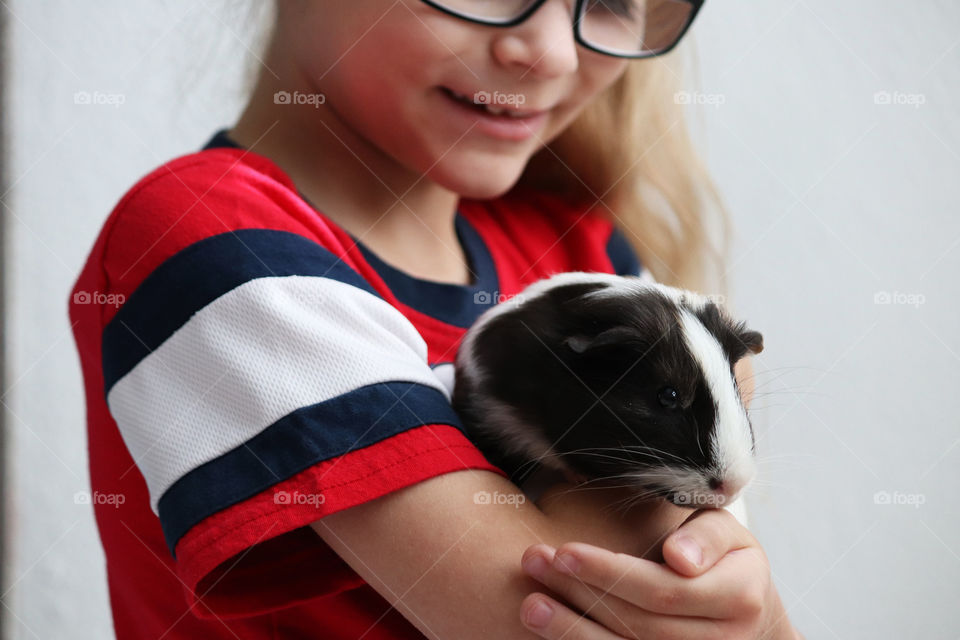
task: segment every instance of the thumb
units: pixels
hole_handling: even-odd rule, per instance
[[[708,570],[730,551],[759,544],[752,534],[740,524],[734,516],[725,509],[697,510],[674,532],[664,541],[662,553],[666,564],[682,575],[693,577],[703,574]]]

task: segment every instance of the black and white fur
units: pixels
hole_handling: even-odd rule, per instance
[[[567,479],[634,486],[638,497],[662,497],[678,505],[699,508],[719,507],[732,502],[755,475],[755,439],[734,375],[734,366],[744,355],[763,351],[762,335],[729,318],[723,309],[705,296],[638,277],[584,272],[566,272],[535,282],[519,294],[485,311],[465,335],[456,358],[453,404],[470,436],[493,463],[505,470],[518,485],[540,467],[562,473]]]

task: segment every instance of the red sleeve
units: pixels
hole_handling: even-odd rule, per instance
[[[148,487],[151,506],[192,605],[201,597],[207,606],[193,609],[198,616],[252,615],[357,585],[361,579],[306,526],[324,516],[366,502],[434,476],[462,469],[485,469],[505,476],[465,437],[446,390],[427,364],[427,345],[385,291],[373,288],[352,258],[342,233],[326,224],[297,195],[284,176],[235,160],[240,151],[222,150],[184,158],[148,178],[120,205],[111,220],[103,262],[111,292],[125,301],[105,318],[102,347],[104,390],[109,412]]]

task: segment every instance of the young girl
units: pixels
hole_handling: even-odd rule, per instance
[[[702,1],[288,0],[277,4],[271,40],[251,99],[235,127],[217,132],[202,150],[170,161],[135,183],[110,214],[75,285],[70,311],[86,384],[92,489],[125,496],[120,504],[94,505],[105,552],[115,628],[118,638],[591,638],[794,638],[758,541],[725,510],[690,513],[659,501],[615,519],[602,509],[618,491],[567,492],[561,483],[533,504],[465,436],[449,403],[454,356],[462,334],[483,310],[555,271],[586,270],[657,276],[668,283],[697,288],[707,248],[701,213],[710,184],[690,155],[661,58],[688,28]],[[652,197],[669,206],[673,220],[656,211]]]

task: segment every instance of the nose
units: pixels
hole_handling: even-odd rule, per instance
[[[552,77],[572,73],[578,69],[578,53],[572,26],[572,9],[566,0],[548,0],[523,22],[506,29],[499,30],[493,43],[493,54],[503,66],[522,66],[529,72],[542,77]]]
[[[709,484],[710,489],[715,490],[722,492],[724,487],[724,482],[720,479],[715,477],[711,477],[708,481],[708,486]]]

